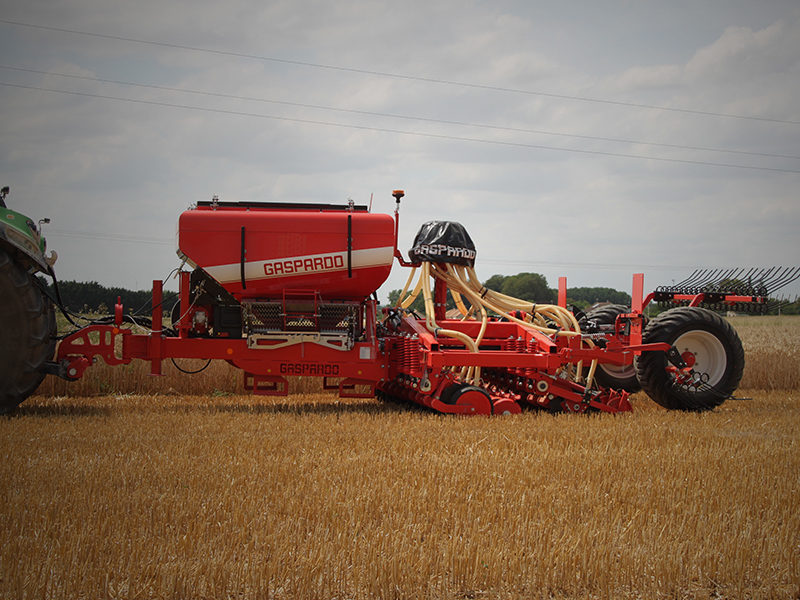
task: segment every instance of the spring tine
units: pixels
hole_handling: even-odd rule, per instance
[[[766,269],[761,272],[756,286],[754,286],[754,295],[763,296],[768,296],[771,283],[779,269],[774,267],[770,269]]]
[[[734,273],[735,269],[731,269],[727,270],[723,269],[718,269],[713,272],[713,278],[705,283],[704,287],[707,288],[711,287],[715,288],[719,287],[720,283],[725,280],[730,278],[730,275]]]
[[[774,291],[783,287],[791,283],[800,278],[800,268],[786,268],[774,282],[771,282],[770,291]]]
[[[768,287],[767,282],[775,274],[775,267],[767,269],[762,269],[753,275],[753,279],[750,284],[750,293],[754,296],[766,296]]]
[[[773,267],[769,269],[764,269],[759,275],[759,280],[760,288],[766,290],[768,289],[771,281],[776,275],[780,268],[778,267]]]
[[[785,276],[787,270],[782,267],[773,267],[763,279],[762,284],[767,288],[773,289],[775,285],[780,283],[780,282]]]
[[[695,269],[695,271],[686,279],[677,283],[672,285],[671,289],[675,290],[684,289],[689,286],[693,284],[695,280],[701,276],[705,271],[700,269]]]
[[[700,271],[696,271],[696,277],[686,282],[686,288],[702,285],[706,282],[710,280],[713,276],[714,271],[709,269],[705,269]]]
[[[778,269],[774,276],[769,281],[765,281],[765,286],[767,286],[770,290],[774,290],[778,289],[784,285],[789,282],[790,277],[791,273],[791,268],[783,269],[782,267],[778,267]]]
[[[741,284],[740,286],[742,295],[746,294],[751,296],[754,289],[753,280],[757,277],[758,271],[754,266],[741,279]]]
[[[781,286],[784,286],[797,280],[800,279],[800,267],[798,267],[793,270],[789,276],[788,280],[781,283]]]
[[[739,269],[734,276],[730,277],[726,282],[724,286],[721,287],[720,291],[737,294],[737,293],[741,293],[745,285],[742,279],[745,272],[743,269]]]
[[[666,291],[664,292],[670,291],[674,292],[680,286],[684,283],[682,282],[677,283],[679,284],[657,286],[657,291]],[[691,278],[697,271],[696,271],[689,277]]]
[[[714,270],[705,269],[703,270],[695,271],[694,277],[690,278],[683,283],[683,288],[687,291],[703,285],[713,277]]]
[[[723,275],[715,284],[715,288],[724,291],[726,287],[731,285],[731,283],[737,280],[740,274],[741,270],[736,268],[730,269],[726,272]]]
[[[725,271],[721,269],[715,269],[713,270],[709,270],[704,279],[696,284],[696,285],[691,291],[691,293],[699,293],[705,291],[713,291],[718,287],[718,283],[724,278]]]
[[[735,294],[743,295],[752,289],[752,284],[751,282],[755,269],[751,268],[750,270],[741,269],[732,280],[733,283],[725,290]]]
[[[755,268],[752,268],[742,277],[741,282],[742,293],[745,294],[752,295],[755,290],[755,286],[754,281],[758,279],[763,271]]]
[[[791,305],[796,304],[800,301],[800,296],[795,296],[793,300],[790,294],[788,297],[782,296],[780,298],[772,299],[767,303],[767,311],[779,310]]]
[[[715,271],[713,278],[706,282],[703,286],[704,291],[713,291],[719,289],[720,283],[726,279],[732,271],[719,269]]]
[[[754,267],[749,268],[713,269],[696,269],[685,279],[672,285],[658,286],[655,290],[690,295],[711,292],[760,297],[767,298],[769,294],[791,283],[800,279],[800,267],[774,267],[761,269]],[[753,310],[763,310],[763,306],[749,306]]]
[[[694,294],[706,289],[711,286],[713,286],[715,281],[719,276],[720,270],[716,269],[709,269],[699,274],[698,278],[689,285],[687,287],[685,291],[690,294]]]
[[[759,280],[759,286],[756,291],[762,295],[768,295],[776,282],[780,281],[781,275],[781,267],[775,267],[763,271]]]

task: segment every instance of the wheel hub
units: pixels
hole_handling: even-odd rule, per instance
[[[686,364],[696,372],[707,375],[707,384],[714,386],[723,378],[727,365],[727,357],[725,348],[719,339],[711,333],[703,330],[694,330],[680,336],[674,344]]]

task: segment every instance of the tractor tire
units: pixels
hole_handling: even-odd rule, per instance
[[[648,324],[643,335],[643,344],[664,342],[673,345],[688,363],[703,379],[699,385],[681,385],[676,379],[665,352],[643,352],[637,361],[637,372],[642,388],[648,396],[660,405],[668,409],[700,412],[710,410],[720,405],[734,393],[742,378],[745,360],[744,351],[740,338],[733,327],[719,315],[709,310],[691,307],[679,307],[661,313]]]
[[[641,388],[636,372],[636,365],[617,366],[619,365],[598,363],[595,374],[595,378],[602,387],[617,390],[622,390],[632,393],[638,392]],[[623,305],[612,305],[600,306],[588,312],[579,322],[582,328],[589,320],[594,321],[600,325],[614,325],[618,315],[630,313],[630,309]]]
[[[0,414],[9,413],[35,391],[45,376],[44,369],[45,362],[54,355],[56,344],[55,337],[55,312],[49,299],[45,298],[34,282],[31,275],[6,252],[0,248]]]

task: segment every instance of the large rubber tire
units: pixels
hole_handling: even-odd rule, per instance
[[[51,302],[44,297],[26,270],[5,251],[0,248],[0,415],[10,412],[33,393],[44,378],[43,365],[55,353],[55,315]]]
[[[602,387],[626,391],[630,393],[638,392],[641,388],[636,372],[636,368],[633,364],[625,366],[620,366],[609,364],[598,363],[595,373],[596,380]],[[579,323],[583,328],[588,321],[594,321],[599,325],[613,325],[618,315],[630,313],[630,309],[623,305],[610,304],[596,308],[587,312]]]
[[[668,409],[691,411],[701,411],[710,410],[720,405],[735,392],[742,378],[745,360],[742,343],[734,328],[718,314],[702,308],[680,307],[661,313],[648,324],[643,335],[643,343],[655,343],[664,342],[675,346],[679,353],[694,364],[690,366],[706,380],[698,386],[682,386],[677,384],[674,374],[667,369],[671,366],[665,352],[643,352],[637,361],[637,372],[642,388],[654,401]]]

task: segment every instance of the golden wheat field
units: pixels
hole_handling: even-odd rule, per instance
[[[128,378],[106,379],[107,391],[87,389],[85,397],[46,392],[28,400],[14,415],[0,419],[0,596],[4,598],[728,598],[800,598],[800,394],[797,383],[800,329],[793,320],[779,319],[735,322],[749,354],[744,384],[738,396],[708,414],[667,412],[637,393],[632,414],[578,416],[527,412],[514,417],[456,418],[371,399],[341,399],[329,394],[295,393],[287,398],[243,396],[225,370],[203,373],[204,392],[181,388],[182,373],[156,379],[165,391],[150,394],[122,387],[145,377],[128,366]]]

